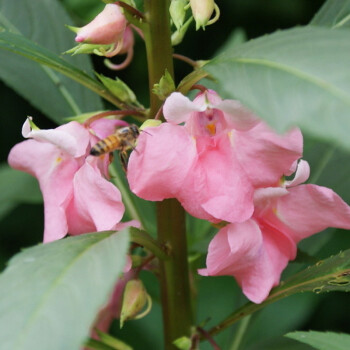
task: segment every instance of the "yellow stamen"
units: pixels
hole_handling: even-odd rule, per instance
[[[216,133],[216,127],[214,123],[210,124],[207,124],[206,127],[209,132],[211,135],[215,135]]]

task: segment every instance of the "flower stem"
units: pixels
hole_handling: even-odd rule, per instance
[[[182,336],[190,336],[192,321],[192,313],[189,282],[189,270],[187,258],[187,249],[185,219],[185,212],[179,203],[174,198],[157,203],[157,212],[158,243],[162,246],[167,246],[170,250],[169,258],[160,262],[160,281],[164,337],[164,349],[169,350],[177,349],[173,344],[174,340]],[[146,23],[144,32],[147,55],[149,75],[150,105],[150,116],[154,117],[162,104],[156,95],[152,93],[153,86],[157,83],[164,74],[166,69],[173,77],[173,66],[169,12],[170,0],[144,0]]]

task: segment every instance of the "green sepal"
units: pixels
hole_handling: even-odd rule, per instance
[[[175,84],[173,79],[167,69],[166,69],[164,74],[161,78],[158,84],[154,84],[152,91],[158,96],[160,100],[164,101],[171,93],[175,91]]]
[[[175,46],[181,43],[186,33],[189,26],[193,20],[193,16],[191,16],[181,28],[176,31],[172,34],[171,39],[172,46]]]
[[[69,26],[71,25],[65,25],[65,27],[66,27],[73,32],[77,34],[78,32],[81,28],[79,27]]]
[[[114,48],[114,44],[103,45],[97,44],[79,43],[79,44],[72,48],[64,52],[64,54],[72,54],[73,56],[77,54],[95,54],[99,56],[105,56],[105,54],[113,50]]]
[[[141,131],[149,127],[156,127],[160,125],[162,123],[161,120],[152,119],[148,119],[141,125],[140,129]]]
[[[177,29],[178,30],[182,27],[185,21],[186,13],[186,8],[185,8],[189,1],[185,0],[172,0],[170,6],[169,10],[171,18],[173,22]]]
[[[99,114],[107,111],[92,111],[94,112],[89,112],[77,115],[78,116],[71,117],[67,117],[63,119],[66,122],[75,121],[82,124],[83,123],[87,120],[93,116],[97,114]]]
[[[31,130],[39,130],[41,129],[37,126],[36,125],[33,121],[33,118],[30,116],[27,117]]]

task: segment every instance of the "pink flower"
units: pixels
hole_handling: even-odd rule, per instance
[[[268,295],[272,287],[278,285],[281,274],[289,261],[295,259],[297,248],[297,243],[302,239],[310,236],[329,227],[350,229],[350,208],[338,195],[328,188],[310,184],[304,185],[298,185],[309,177],[309,167],[306,161],[301,161],[294,180],[285,182],[283,187],[263,188],[257,190],[255,194],[255,210],[252,218],[242,223],[232,223],[222,228],[209,244],[206,269],[199,270],[199,274],[212,276],[219,275],[231,275],[235,277],[247,298],[256,303],[261,303]]]
[[[154,128],[148,128],[146,133],[141,133],[136,151],[131,154],[128,170],[128,178],[131,190],[141,198],[158,201],[167,198],[176,197],[191,215],[214,222],[223,220],[230,222],[242,222],[250,218],[254,210],[253,199],[254,187],[277,184],[282,174],[289,174],[294,170],[296,160],[301,157],[302,147],[302,137],[299,130],[295,129],[283,136],[275,134],[237,101],[231,100],[223,100],[212,90],[199,94],[193,102],[179,93],[173,93],[166,101],[163,108],[164,115],[168,122]]]
[[[44,242],[49,242],[62,238],[68,233],[75,235],[88,232],[117,229],[124,212],[124,206],[121,200],[121,195],[118,189],[106,179],[108,176],[107,169],[109,162],[108,156],[96,158],[88,155],[92,144],[96,144],[97,138],[82,125],[76,122],[71,122],[53,129],[45,130],[31,130],[27,120],[22,129],[23,137],[32,138],[14,146],[9,154],[8,161],[13,168],[27,172],[37,178],[43,195],[45,218]],[[95,121],[91,127],[96,126],[96,134],[102,138],[112,133],[119,121],[109,120]]]
[[[75,39],[76,42],[81,42],[104,45],[114,44],[114,49],[108,53],[108,57],[114,56],[122,50],[123,44],[124,31],[125,31],[127,22],[121,8],[115,4],[107,4],[102,12],[97,15],[92,21],[77,31],[77,35]]]

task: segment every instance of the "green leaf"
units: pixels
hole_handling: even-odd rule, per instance
[[[229,52],[213,60],[202,68],[207,71],[218,81],[216,88],[223,97],[239,99],[244,104],[278,130],[285,130],[296,124],[312,135],[336,142],[350,149],[350,140],[348,136],[350,131],[350,72],[348,66],[350,59],[350,47],[349,43],[350,31],[346,30],[331,30],[327,28],[315,27],[306,27],[277,32],[240,45]]]
[[[26,173],[22,172],[12,169],[6,164],[0,164],[0,218],[4,217],[8,213],[19,203],[42,203],[42,198],[38,184],[36,179],[32,176]]]
[[[79,349],[84,340],[89,334],[89,330],[99,309],[103,306],[112,290],[118,275],[123,270],[128,243],[128,235],[125,231],[116,233],[108,232],[102,232],[71,237],[51,243],[37,246],[25,250],[11,259],[9,265],[0,277],[0,339],[1,347],[14,350],[27,349],[43,350],[74,349]]]
[[[110,102],[120,107],[124,107],[124,104],[105,89],[103,85],[85,73],[45,48],[40,46],[20,35],[12,33],[5,29],[0,27],[0,49],[4,49],[23,56],[53,69],[63,74],[85,86]],[[71,116],[72,112],[68,114]]]
[[[313,265],[292,276],[286,280],[281,282],[279,286],[273,288],[267,299],[261,304],[248,303],[237,310],[217,326],[209,332],[213,335],[225,329],[246,316],[255,312],[276,301],[297,293],[308,292],[321,293],[333,291],[350,291],[350,249],[320,261]]]
[[[350,27],[350,0],[327,0],[321,8],[316,14],[310,23],[312,25],[324,26],[332,28],[346,27]]]
[[[0,77],[8,85],[29,101],[36,107],[57,122],[61,122],[63,117],[102,108],[101,100],[92,92],[80,85],[46,67],[42,67],[10,52],[0,50]],[[19,7],[17,2],[9,0],[2,0],[0,6],[0,25],[16,34],[21,35],[45,47],[58,55],[67,50],[74,41],[74,35],[63,26],[72,22],[58,1],[48,0],[34,1],[22,0]],[[67,57],[68,61],[86,72],[92,72],[92,66],[89,57]]]
[[[350,349],[350,335],[348,334],[337,333],[329,332],[320,332],[316,331],[304,332],[298,331],[300,332],[295,332],[289,333],[284,336],[312,346],[316,349],[321,350],[346,350]]]

